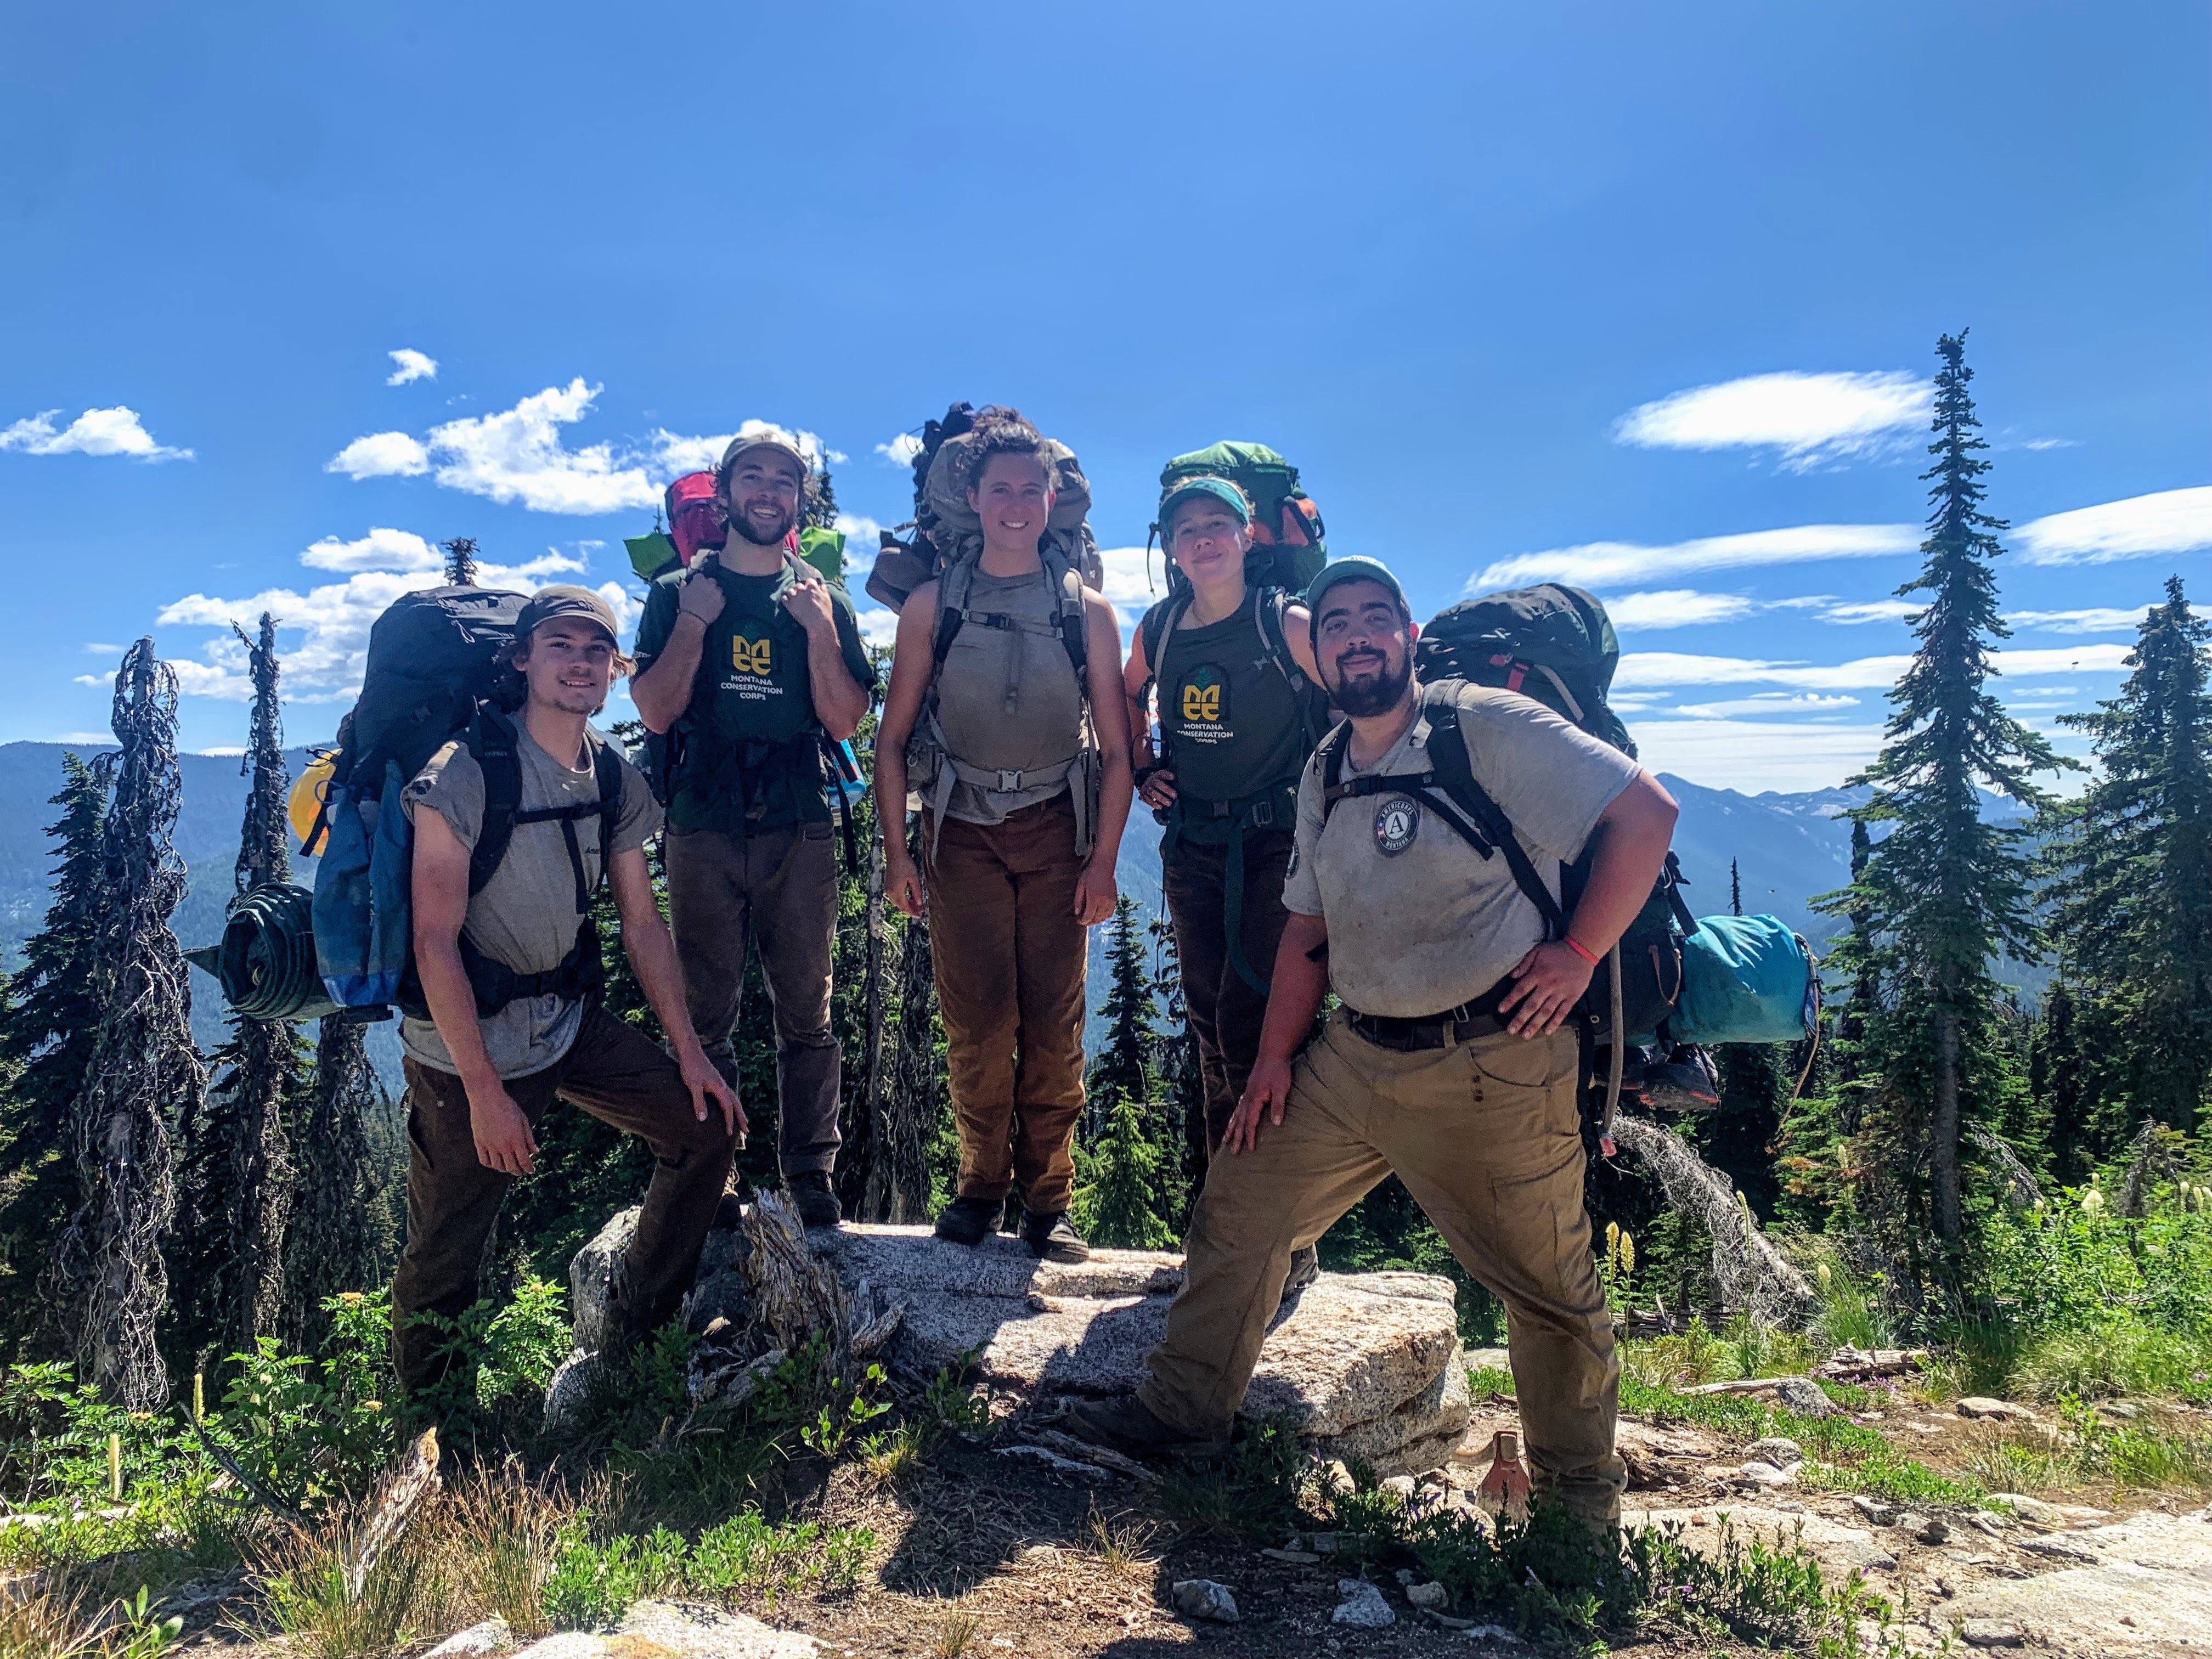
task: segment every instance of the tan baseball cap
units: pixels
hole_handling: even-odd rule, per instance
[[[802,481],[811,477],[811,464],[798,437],[782,428],[763,422],[747,422],[747,429],[741,430],[725,448],[720,467],[725,474],[742,454],[755,448],[772,448],[790,455],[799,465]]]
[[[600,594],[580,586],[562,584],[545,586],[532,595],[518,615],[516,628],[518,640],[526,640],[538,626],[557,618],[579,616],[598,625],[618,645],[620,635],[612,609]]]

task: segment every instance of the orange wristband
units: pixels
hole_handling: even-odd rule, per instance
[[[1592,952],[1576,939],[1570,934],[1563,935],[1563,942],[1593,967],[1600,965],[1602,959],[1600,956]]]

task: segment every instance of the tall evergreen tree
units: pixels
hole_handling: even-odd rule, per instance
[[[2095,1011],[2109,1101],[2101,1119],[2149,1117],[2185,1133],[2195,1130],[2212,1074],[2212,700],[2206,696],[2212,625],[2191,610],[2178,575],[2166,581],[2166,602],[2148,611],[2127,665],[2132,672],[2118,697],[2063,721],[2091,735],[2101,774],[2081,799],[2051,812],[2057,934],[2067,974]],[[2125,1120],[2099,1122],[2107,1152],[2137,1127]]]
[[[1738,860],[1732,857],[1730,866],[1730,915],[1736,916],[1742,915],[1741,890]]]
[[[110,759],[114,794],[103,829],[96,978],[104,1002],[86,1078],[74,1110],[80,1202],[56,1249],[57,1280],[76,1343],[79,1376],[130,1409],[154,1409],[167,1397],[167,1379],[155,1334],[168,1293],[163,1255],[174,1215],[173,1124],[195,1115],[205,1079],[190,1036],[187,969],[168,922],[185,891],[185,870],[172,844],[181,793],[175,748],[176,674],[156,658],[150,636],[127,651],[115,682],[112,723],[121,750]]]
[[[1114,1102],[1128,1101],[1149,1107],[1152,1092],[1156,1016],[1141,929],[1133,899],[1122,893],[1109,925],[1109,988],[1099,1012],[1109,1025],[1105,1050],[1091,1068],[1088,1092],[1092,1125],[1103,1132],[1105,1117]]]
[[[291,1023],[233,1017],[231,1039],[211,1058],[216,1077],[195,1114],[182,1120],[177,1232],[172,1250],[176,1346],[182,1352],[211,1351],[216,1358],[251,1349],[255,1337],[276,1334],[283,1308],[285,1235],[292,1204],[294,1174],[283,1121],[288,1101],[304,1109],[305,1049]],[[283,757],[274,618],[264,611],[255,638],[234,627],[246,651],[255,692],[245,766],[251,778],[234,876],[238,895],[289,881],[288,769]]]
[[[64,754],[64,782],[50,803],[63,810],[46,832],[57,848],[52,896],[42,930],[25,942],[23,964],[0,997],[0,1073],[7,1083],[0,1099],[0,1344],[54,1337],[54,1308],[40,1292],[39,1280],[54,1241],[81,1200],[73,1138],[73,1105],[88,1073],[104,1000],[98,942],[103,902],[102,835],[108,795],[105,774],[72,752]]]
[[[1091,1069],[1087,1085],[1085,1177],[1077,1204],[1077,1225],[1097,1242],[1118,1248],[1158,1248],[1173,1241],[1180,1207],[1182,1126],[1170,1126],[1153,1102],[1153,1057],[1157,1039],[1153,990],[1134,902],[1125,894],[1118,898],[1109,935],[1109,988],[1099,1011],[1109,1027],[1105,1050]]]
[[[2053,982],[2035,1030],[2028,1071],[2031,1095],[2049,1112],[2048,1171],[2063,1186],[2080,1186],[2087,1182],[2094,1164],[2087,1118],[2088,1090],[2085,1087],[2084,1059],[2076,1039],[2075,1000],[2071,987],[2063,976]]]
[[[1889,823],[1852,887],[1826,900],[1828,909],[1866,915],[1838,953],[1875,982],[1869,1036],[1880,1049],[1885,1093],[1926,1154],[1929,1221],[1946,1247],[1955,1248],[1964,1234],[1960,1152],[1962,1105],[2000,996],[1988,964],[2002,951],[2021,961],[2035,961],[2039,943],[2021,829],[1985,823],[1980,809],[1984,787],[2039,810],[2047,799],[2033,775],[2066,765],[2039,735],[2010,718],[1987,689],[1990,641],[2009,635],[1997,612],[1993,566],[2004,523],[1983,511],[1988,465],[1969,388],[1962,334],[1939,339],[1929,483],[1932,505],[1920,574],[1897,592],[1929,596],[1913,623],[1919,647],[1893,691],[1883,752],[1859,779],[1874,786],[1872,799],[1851,813],[1860,824]]]
[[[456,537],[440,544],[447,556],[445,574],[447,586],[475,586],[477,571],[477,543],[471,538]]]

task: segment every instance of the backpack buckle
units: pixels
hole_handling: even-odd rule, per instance
[[[998,772],[998,791],[1007,793],[1018,793],[1023,787],[1021,781],[1024,773],[1019,769],[1000,769]]]

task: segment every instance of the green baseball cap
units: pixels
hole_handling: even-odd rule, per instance
[[[1186,502],[1202,499],[1226,507],[1240,523],[1249,526],[1252,519],[1253,507],[1240,487],[1229,479],[1209,475],[1186,479],[1163,495],[1155,520],[1164,541],[1171,530],[1174,513]]]
[[[1310,611],[1310,632],[1316,635],[1322,611],[1322,600],[1331,587],[1347,581],[1364,580],[1378,583],[1392,594],[1402,613],[1411,614],[1402,587],[1395,574],[1380,561],[1359,556],[1349,556],[1332,560],[1317,574],[1305,592],[1304,602]]]

